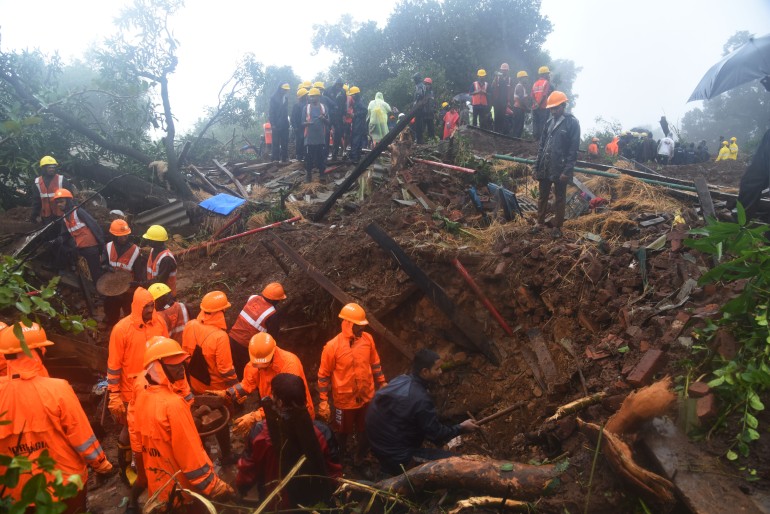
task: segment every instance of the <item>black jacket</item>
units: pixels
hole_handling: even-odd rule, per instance
[[[354,96],[353,110],[352,129],[351,128],[353,134],[367,134],[368,127],[367,129],[366,117],[368,113],[368,108],[363,104],[360,93]]]
[[[287,130],[289,126],[288,111],[288,101],[287,96],[280,88],[270,98],[268,117],[273,131],[283,130]]]
[[[551,117],[548,121],[541,137],[535,169],[535,177],[539,180],[548,180],[555,182],[563,174],[571,178],[577,158],[577,153],[580,140],[580,128],[578,120],[572,114],[566,114],[557,122]]]
[[[291,118],[290,116],[291,125],[294,130],[295,134],[299,134],[303,133],[304,129],[303,122],[304,124],[304,109],[308,103],[303,99],[299,99],[294,105],[292,109]]]
[[[395,465],[409,463],[415,450],[421,447],[425,438],[437,445],[442,445],[460,434],[460,425],[449,426],[440,422],[432,399],[427,390],[427,383],[421,378],[412,374],[399,376],[390,381],[388,385],[378,391],[369,406],[366,417],[366,432],[372,449],[376,456]]]

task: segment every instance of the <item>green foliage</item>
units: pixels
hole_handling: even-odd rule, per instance
[[[719,135],[727,139],[735,136],[744,155],[750,154],[753,146],[757,144],[765,131],[769,128],[770,110],[770,97],[757,80],[731,90],[703,103],[703,107],[687,111],[682,120],[682,137],[689,141],[706,140],[715,154],[718,147]],[[724,47],[724,56],[747,42],[751,34],[747,31],[737,31],[727,42]]]
[[[724,401],[723,414],[718,423],[724,420],[732,412],[740,413],[740,424],[732,446],[726,455],[728,459],[733,460],[749,454],[750,443],[760,438],[759,425],[757,413],[765,409],[760,397],[770,389],[770,331],[768,327],[768,307],[770,303],[770,247],[765,236],[767,226],[749,228],[743,207],[738,204],[738,223],[713,222],[700,229],[692,230],[690,234],[701,237],[686,240],[685,244],[707,254],[715,256],[721,262],[701,277],[700,283],[745,281],[745,286],[740,294],[726,303],[721,310],[722,316],[717,322],[700,331],[699,336],[707,341],[714,337],[717,327],[727,330],[741,343],[734,358],[728,361],[719,355],[709,355],[707,361],[715,378],[708,383]]]
[[[82,478],[78,475],[70,475],[65,485],[62,471],[56,468],[56,463],[45,449],[37,458],[31,459],[24,455],[13,456],[0,454],[0,465],[6,468],[5,474],[0,475],[0,511],[12,514],[23,514],[27,508],[33,505],[36,513],[43,514],[58,514],[67,509],[66,505],[60,501],[75,497],[83,486]],[[3,494],[7,488],[12,488],[17,486],[22,476],[27,474],[32,475],[22,489],[20,501],[16,501],[8,495]]]

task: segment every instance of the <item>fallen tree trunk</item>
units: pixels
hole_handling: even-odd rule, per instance
[[[428,489],[472,490],[474,494],[498,496],[514,499],[525,500],[535,499],[545,494],[546,489],[555,477],[560,473],[554,465],[537,466],[518,463],[513,463],[476,456],[458,456],[425,463],[409,470],[404,474],[377,483],[376,488],[409,497]],[[512,471],[502,471],[507,463],[513,465]]]
[[[119,198],[121,202],[130,206],[132,212],[139,212],[168,204],[175,196],[163,187],[146,181],[138,176],[128,174],[123,177],[119,178],[108,184],[100,194],[106,197]],[[106,183],[120,175],[120,171],[98,164],[77,163],[71,171],[77,178],[92,180],[99,183]]]
[[[463,500],[458,501],[452,509],[448,511],[448,514],[458,514],[465,510],[469,510],[475,513],[479,509],[500,511],[505,510],[513,512],[522,512],[527,513],[532,512],[532,505],[528,503],[504,498],[487,496],[473,497]]]

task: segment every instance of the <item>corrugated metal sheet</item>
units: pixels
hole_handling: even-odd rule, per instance
[[[166,205],[142,212],[134,219],[134,223],[147,226],[156,224],[168,228],[189,225],[190,221],[184,204],[181,200],[177,200]]]

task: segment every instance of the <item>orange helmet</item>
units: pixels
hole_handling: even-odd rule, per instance
[[[204,296],[200,304],[201,310],[206,313],[213,313],[221,311],[231,307],[229,302],[225,293],[221,291],[211,291]]]
[[[269,363],[273,357],[276,347],[276,343],[273,337],[266,332],[259,332],[253,336],[250,340],[248,349],[252,364],[262,364]]]
[[[368,325],[369,322],[367,321],[364,309],[359,305],[355,303],[347,303],[342,309],[339,314],[339,318],[349,321],[357,325]]]
[[[277,282],[273,282],[266,285],[262,292],[262,296],[267,299],[275,301],[283,300],[287,298],[284,290],[282,285]]]
[[[125,220],[121,219],[115,219],[110,225],[109,231],[112,235],[119,236],[126,236],[131,234],[131,230],[128,224]]]
[[[34,322],[30,327],[20,323],[21,329],[27,346],[31,349],[54,345],[54,343],[48,339],[44,329]],[[8,326],[0,331],[0,354],[10,354],[21,353],[23,350],[19,339],[14,332],[14,326]]]
[[[166,364],[179,364],[187,360],[188,354],[184,352],[178,342],[167,337],[161,336],[154,336],[147,341],[143,364],[145,368],[154,361],[164,359]]]
[[[73,197],[72,192],[65,188],[61,188],[57,190],[56,190],[54,194],[54,199],[64,198],[68,198],[72,199]]]
[[[556,107],[568,101],[567,96],[563,92],[559,91],[553,91],[548,97],[547,101],[546,108],[550,109],[551,108]]]

